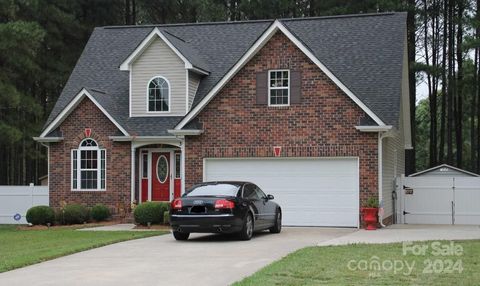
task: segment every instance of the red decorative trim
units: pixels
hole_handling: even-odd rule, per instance
[[[273,148],[275,157],[280,157],[282,149],[282,147],[280,146],[274,146]]]
[[[86,138],[90,138],[91,136],[92,131],[91,128],[85,128],[84,133]]]

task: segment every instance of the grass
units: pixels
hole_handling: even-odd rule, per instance
[[[410,252],[403,256],[403,244],[386,244],[368,245],[364,244],[343,246],[315,247],[310,247],[299,250],[268,266],[241,281],[234,284],[235,286],[258,285],[449,285],[478,285],[480,278],[480,241],[454,241],[454,247],[462,247],[461,255],[438,255],[436,245],[432,245],[432,242],[417,242],[413,245],[425,245],[429,246],[424,255],[414,255]],[[380,270],[370,269],[371,261],[380,261]],[[390,267],[390,263],[384,261],[390,261],[397,264],[397,273]],[[450,245],[450,241],[439,241],[441,247]],[[410,274],[407,268],[405,262],[413,269]],[[399,271],[401,262],[404,268]],[[430,270],[434,273],[422,273]],[[433,267],[429,267],[429,260]],[[365,261],[369,264],[364,263],[359,261]]]
[[[0,273],[25,266],[93,248],[99,247],[118,242],[135,239],[159,235],[168,233],[164,231],[75,231],[75,229],[67,228],[44,230],[19,230],[14,226],[0,225]]]

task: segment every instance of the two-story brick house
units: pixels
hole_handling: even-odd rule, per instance
[[[49,145],[49,185],[51,206],[58,207],[65,203],[77,202],[90,206],[97,203],[106,204],[116,212],[128,211],[132,202],[167,201],[179,196],[195,183],[216,180],[248,180],[256,183],[267,193],[273,194],[283,209],[284,225],[337,226],[358,227],[360,206],[370,197],[378,197],[385,209],[384,222],[391,222],[393,179],[404,171],[404,150],[410,147],[407,46],[406,41],[406,13],[385,13],[314,18],[143,26],[100,27],[95,29],[53,110],[41,135],[34,139]]]

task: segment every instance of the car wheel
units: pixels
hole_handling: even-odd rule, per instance
[[[254,224],[253,217],[250,212],[249,212],[244,220],[242,231],[239,234],[241,240],[249,240],[252,238],[253,234]]]
[[[270,232],[273,233],[279,233],[281,232],[282,224],[282,215],[281,211],[277,211],[276,213],[275,222],[274,226],[269,229]]]
[[[190,233],[181,232],[175,231],[173,231],[173,235],[176,240],[183,241],[188,239],[190,234]]]

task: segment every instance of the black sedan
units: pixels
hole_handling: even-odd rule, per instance
[[[265,195],[261,189],[253,183],[245,182],[221,181],[223,182],[209,182],[200,184],[195,186],[184,194],[183,196],[172,201],[170,211],[170,222],[175,239],[180,240],[187,240],[191,232],[204,233],[238,233],[241,240],[250,240],[254,231],[258,231],[268,229],[273,233],[279,233],[281,230],[281,225],[282,215],[280,206],[271,200],[275,198],[271,195]]]

